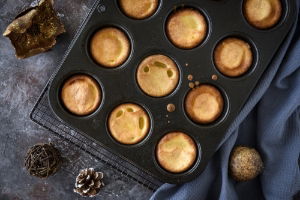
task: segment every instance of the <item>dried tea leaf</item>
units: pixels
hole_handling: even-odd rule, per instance
[[[26,58],[46,51],[52,48],[56,43],[56,37],[61,34],[65,32],[64,25],[60,21],[55,12],[53,8],[54,0],[41,0],[37,6],[30,8],[18,15],[16,19],[8,26],[3,35],[9,38],[16,51],[17,58]]]

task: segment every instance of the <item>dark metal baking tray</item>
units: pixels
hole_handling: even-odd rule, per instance
[[[56,115],[65,122],[113,153],[120,156],[128,162],[147,173],[163,182],[180,183],[191,180],[201,173],[216,150],[226,131],[243,106],[293,24],[295,17],[295,0],[283,0],[283,15],[279,23],[273,28],[266,30],[258,30],[249,25],[243,16],[242,7],[243,1],[233,0],[209,1],[187,0],[161,1],[157,12],[152,16],[144,20],[135,20],[125,16],[119,8],[117,0],[103,0],[97,1],[66,55],[62,64],[52,82],[49,91],[49,99],[51,107]],[[176,61],[180,71],[180,78],[179,85],[173,93],[165,97],[155,98],[145,95],[139,88],[136,81],[136,72],[138,64],[147,56],[158,53],[167,55]],[[129,102],[139,104],[147,110],[151,119],[151,126],[149,136],[138,145],[122,145],[113,140],[107,128],[107,119],[110,113],[116,106]],[[180,49],[174,46],[167,38],[165,32],[165,25],[167,17],[175,9],[181,7],[192,7],[199,10],[206,16],[209,26],[209,32],[204,42],[196,48],[189,50]],[[172,131],[182,131],[190,135],[198,145],[198,157],[193,167],[184,173],[176,174],[167,172],[160,167],[155,158],[155,148],[162,135]],[[89,116],[81,117],[70,114],[62,105],[60,99],[60,89],[65,80],[71,76],[78,73],[90,75],[98,81],[102,89],[103,97],[101,105],[97,111]],[[107,26],[114,26],[123,30],[130,38],[132,50],[129,59],[118,68],[110,69],[102,67],[95,63],[89,54],[88,45],[90,37],[99,29]],[[190,120],[184,109],[184,99],[190,88],[187,78],[191,73],[196,81],[213,85],[220,89],[225,101],[224,111],[217,121],[208,125],[199,125]],[[230,78],[223,75],[215,68],[213,60],[213,52],[217,42],[229,36],[235,36],[248,41],[252,48],[254,55],[253,65],[247,74],[237,78]],[[176,107],[176,111],[172,113],[167,113],[166,106],[172,102]],[[218,77],[217,81],[210,79],[214,74]]]

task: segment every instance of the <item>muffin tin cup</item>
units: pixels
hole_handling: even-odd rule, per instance
[[[242,6],[244,1],[227,0],[215,1],[211,0],[207,1],[189,0],[185,1],[179,0],[168,1],[160,0],[160,4],[154,15],[142,20],[135,20],[125,15],[118,6],[118,0],[96,0],[94,5],[69,48],[59,69],[52,81],[49,92],[49,103],[56,116],[76,129],[84,135],[92,139],[97,143],[161,181],[171,183],[181,183],[189,181],[197,177],[205,168],[209,160],[217,150],[228,128],[240,111],[287,34],[294,22],[296,12],[295,0],[283,0],[283,9],[282,18],[276,26],[267,30],[258,30],[248,24],[243,15]],[[150,97],[141,90],[136,81],[136,71],[139,64],[146,56],[158,53],[165,55],[173,59],[177,64],[180,74],[178,86],[171,94],[163,97]],[[208,26],[208,34],[203,42],[195,48],[186,50],[175,47],[166,36],[165,29],[166,21],[169,15],[173,10],[182,7],[193,7],[201,11],[206,18]],[[114,108],[123,103],[135,103],[144,108],[149,115],[151,123],[149,133],[140,143],[133,145],[124,145],[119,143],[112,138],[107,127],[107,119]],[[176,174],[168,172],[160,167],[155,156],[155,150],[159,140],[167,133],[180,130],[193,138],[198,148],[198,156],[193,166],[185,172]],[[112,69],[103,67],[93,61],[88,51],[90,38],[98,29],[109,26],[120,27],[127,35],[131,43],[131,51],[127,60],[120,66]],[[94,78],[100,85],[102,92],[102,98],[101,103],[94,113],[86,116],[76,116],[67,111],[60,100],[60,92],[63,82],[75,74],[87,74]],[[198,81],[202,84],[210,84],[217,87],[223,95],[224,101],[224,109],[222,115],[215,122],[206,125],[194,123],[188,116],[184,108],[185,96],[190,89],[188,75],[193,75],[193,81]],[[219,72],[214,65],[213,52],[217,43],[223,38],[236,35],[250,42],[254,54],[254,63],[250,70],[243,76],[235,78],[227,77]],[[168,112],[166,108],[171,102],[177,109],[173,112]],[[216,75],[218,79],[212,80],[212,75]]]

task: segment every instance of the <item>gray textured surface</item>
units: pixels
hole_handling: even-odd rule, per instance
[[[17,200],[22,199],[27,200],[53,200],[62,199],[66,200],[83,199],[72,191],[76,174],[73,173],[85,167],[93,167],[104,172],[106,176],[105,179],[106,186],[97,197],[91,199],[148,199],[151,195],[151,191],[121,175],[95,159],[37,125],[29,119],[30,112],[39,94],[51,75],[58,65],[76,30],[87,13],[94,0],[65,0],[56,2],[55,6],[62,20],[66,27],[67,33],[59,37],[56,46],[50,51],[25,60],[17,60],[14,55],[14,51],[8,39],[0,36],[0,113],[0,200]],[[28,175],[23,165],[24,156],[28,148],[38,142],[51,142],[61,151],[65,160],[62,169],[55,175],[47,179],[39,179]],[[0,0],[0,31],[2,34],[5,28],[18,13],[30,5],[31,0]]]

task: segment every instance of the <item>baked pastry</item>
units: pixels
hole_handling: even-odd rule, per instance
[[[180,132],[172,132],[165,135],[159,142],[156,148],[156,156],[157,160],[161,167],[170,172],[175,173],[180,173],[185,171],[192,167],[196,159],[197,155],[197,147],[193,139],[184,133]]]
[[[135,144],[139,142],[144,139],[147,135],[149,131],[150,125],[150,120],[148,115],[144,109],[138,105],[130,103],[125,103],[127,104],[122,104],[115,108],[109,116],[108,125],[110,133],[115,140],[123,144]]]
[[[243,8],[245,17],[248,22],[253,26],[259,29],[265,29],[270,28],[277,24],[281,17],[282,13],[282,9],[281,0],[245,0],[244,3]]]
[[[90,53],[93,59],[99,64],[105,67],[116,67],[124,63],[128,57],[130,52],[131,47],[130,42],[127,36],[124,32],[117,28],[113,27],[108,27],[106,28],[100,29],[99,31],[94,34],[90,41]]]
[[[163,55],[157,54],[158,55],[153,55],[146,58],[139,64],[137,71],[137,80],[138,84],[143,91],[147,94],[154,97],[160,97],[165,96],[169,94],[174,91],[179,81],[179,71],[176,64],[173,60],[168,57]]]
[[[132,18],[137,19],[144,19],[154,14],[157,9],[159,4],[159,0],[119,0],[119,4],[121,8],[121,9],[124,13],[126,15]]]
[[[215,121],[221,114],[223,110],[224,102],[222,95],[216,87],[209,85],[204,84],[197,87],[195,88],[190,90],[185,100],[185,109],[188,115],[191,119],[197,123],[203,124],[207,124]]]
[[[207,34],[207,23],[203,15],[197,10],[190,8],[183,8],[178,10],[171,14],[167,20],[166,29],[167,36],[174,45],[180,48],[186,49],[190,49],[195,47],[201,43],[205,38]]]
[[[99,107],[101,100],[101,90],[99,85],[92,77],[85,75],[74,75],[65,82],[61,90],[61,100],[66,109],[72,113],[80,116],[87,115],[92,113]]]
[[[252,64],[253,60],[253,56],[252,52],[251,47],[247,42],[238,38],[231,37],[223,40],[218,44],[214,51],[214,61],[217,68],[221,73],[227,76],[232,77],[236,77],[240,76],[244,74],[248,71]]]

